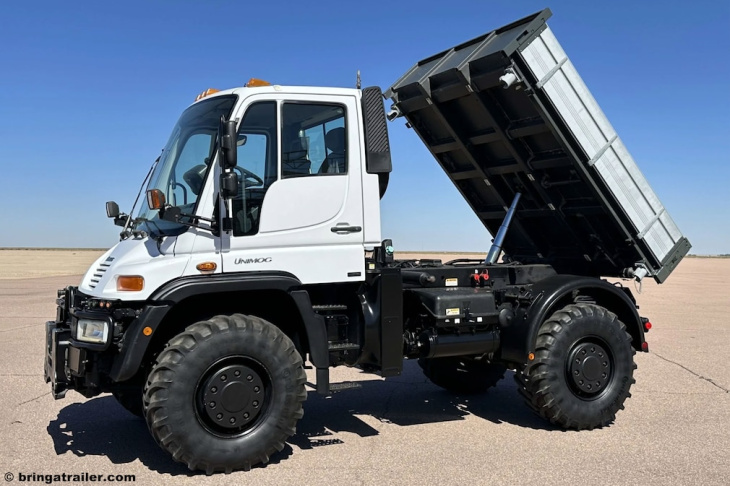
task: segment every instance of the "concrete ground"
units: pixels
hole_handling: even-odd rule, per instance
[[[80,276],[0,279],[0,381],[3,416],[0,420],[0,473],[22,474],[134,474],[138,484],[364,484],[438,484],[443,485],[542,484],[728,484],[730,480],[730,378],[724,351],[730,340],[730,259],[685,259],[665,285],[645,284],[639,299],[642,315],[649,316],[654,326],[647,337],[652,352],[638,354],[634,393],[612,426],[595,431],[567,432],[555,429],[523,405],[510,376],[482,397],[458,397],[427,383],[416,363],[407,362],[402,376],[385,380],[342,367],[332,371],[332,381],[361,380],[363,387],[324,398],[311,391],[296,435],[268,465],[245,472],[208,477],[188,471],[156,446],[142,421],[129,414],[108,394],[88,400],[71,391],[64,400],[54,401],[43,379],[44,322],[55,315],[55,289],[78,283]]]

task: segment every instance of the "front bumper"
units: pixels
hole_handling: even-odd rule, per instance
[[[114,302],[104,301],[102,307],[99,300],[79,292],[76,287],[68,287],[58,291],[56,320],[45,323],[46,339],[46,350],[44,362],[44,374],[46,382],[51,384],[53,397],[57,399],[63,398],[68,390],[72,389],[87,397],[92,397],[104,392],[114,391],[133,377],[138,371],[150,338],[142,332],[144,326],[157,327],[168,306],[149,306],[144,303]],[[105,342],[95,342],[76,340],[79,319],[105,321],[109,324]]]
[[[74,347],[71,338],[71,329],[53,321],[47,321],[46,326],[46,356],[44,368],[45,382],[51,383],[52,393],[55,399],[64,398],[67,390],[77,388],[78,379],[86,374],[87,350]]]
[[[59,328],[55,321],[49,321],[45,323],[46,329],[46,353],[44,370],[44,374],[46,383],[51,383],[53,397],[56,399],[64,398],[70,384],[70,378],[67,373],[66,368],[67,357],[69,346],[69,341],[71,333],[70,329]]]
[[[68,389],[74,389],[87,396],[92,396],[97,393],[98,386],[93,383],[98,383],[96,373],[89,374],[87,368],[94,368],[94,365],[89,365],[90,357],[89,351],[95,349],[105,349],[108,344],[96,345],[76,342],[73,338],[73,320],[71,308],[83,297],[77,292],[75,287],[69,287],[58,292],[56,321],[45,322],[46,350],[44,362],[44,373],[45,381],[51,384],[52,393],[55,399],[64,398]]]

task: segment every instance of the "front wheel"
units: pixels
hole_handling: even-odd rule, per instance
[[[210,474],[217,471],[247,470],[254,465],[267,462],[271,454],[282,449],[287,438],[294,434],[297,421],[303,416],[302,404],[306,397],[305,384],[306,380],[301,357],[291,340],[272,324],[255,317],[236,314],[230,316],[219,316],[194,324],[172,339],[159,356],[149,376],[145,391],[145,417],[151,433],[161,447],[171,453],[176,461],[185,463],[192,470],[203,470]]]
[[[624,401],[631,396],[629,389],[634,382],[633,373],[636,366],[633,360],[634,350],[624,324],[612,313],[600,306],[589,304],[572,304],[558,311],[543,323],[538,333],[533,361],[514,375],[520,390],[528,405],[540,415],[555,424],[565,428],[580,430],[591,429],[609,424],[615,419],[615,414],[624,407]]]

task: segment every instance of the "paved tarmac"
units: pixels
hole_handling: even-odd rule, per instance
[[[543,421],[522,404],[510,375],[495,389],[482,396],[465,398],[449,394],[426,381],[415,362],[407,362],[402,376],[388,380],[340,367],[332,372],[332,381],[358,380],[364,386],[323,398],[311,390],[297,434],[268,465],[244,472],[209,477],[188,471],[155,445],[143,422],[122,409],[109,394],[87,400],[74,392],[55,402],[43,378],[44,322],[55,315],[55,289],[78,282],[79,276],[0,280],[0,376],[2,415],[0,419],[0,473],[11,473],[15,484],[19,474],[135,474],[137,484],[196,484],[399,485],[578,484],[705,485],[730,483],[730,383],[725,348],[730,342],[730,260],[686,259],[665,285],[645,284],[643,294],[638,296],[642,314],[650,317],[655,327],[648,335],[651,352],[637,355],[636,386],[614,425],[597,431],[564,432]]]

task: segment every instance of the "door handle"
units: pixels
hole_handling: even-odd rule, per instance
[[[350,226],[345,223],[344,224],[335,226],[330,229],[334,233],[342,234],[347,233],[354,233],[362,231],[362,228],[359,226]]]

